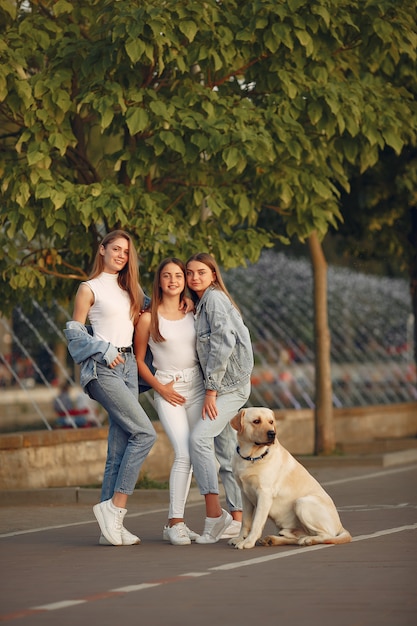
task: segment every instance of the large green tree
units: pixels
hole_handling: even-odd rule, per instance
[[[349,194],[342,194],[341,207],[343,222],[332,236],[340,255],[350,259],[353,266],[359,269],[371,269],[382,268],[385,273],[393,275],[400,273],[409,277],[412,310],[414,315],[414,357],[417,364],[417,148],[411,146],[404,149],[398,157],[391,149],[383,151],[376,165],[360,175],[351,177]],[[414,87],[417,95],[417,82]]]
[[[340,192],[348,192],[351,175],[376,165],[381,151],[389,147],[397,155],[416,142],[416,102],[408,84],[416,78],[416,4],[410,0],[260,0],[251,2],[207,0],[81,0],[75,4],[66,0],[0,1],[0,172],[2,196],[0,211],[0,268],[4,282],[3,308],[21,299],[22,290],[47,299],[59,293],[64,297],[73,291],[75,280],[84,277],[103,231],[124,226],[136,237],[144,269],[152,269],[162,256],[174,252],[184,257],[197,249],[210,249],[225,267],[256,259],[261,249],[277,238],[310,241],[315,277],[326,278],[320,243],[328,230],[340,224]],[[317,301],[323,302],[325,280],[316,281]],[[323,304],[317,310],[318,327],[325,327]],[[266,212],[272,229],[259,228]],[[332,449],[331,438],[319,448]]]

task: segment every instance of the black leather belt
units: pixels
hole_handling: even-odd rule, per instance
[[[129,347],[119,347],[117,348],[118,352],[123,353],[133,353],[133,347],[131,346],[127,346]]]

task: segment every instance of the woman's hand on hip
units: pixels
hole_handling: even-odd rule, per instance
[[[161,390],[158,389],[158,391],[163,398],[168,402],[174,406],[182,405],[186,402],[186,398],[177,392],[174,387],[174,382],[176,381],[171,381],[171,382],[163,386]]]
[[[122,364],[126,361],[125,360],[121,355],[120,352],[115,359],[109,364],[109,367],[112,369],[116,367],[117,365]]]
[[[218,414],[216,403],[216,395],[212,393],[206,393],[202,413],[202,417],[204,420],[208,416],[210,420],[215,420]]]

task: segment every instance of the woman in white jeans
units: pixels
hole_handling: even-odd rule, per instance
[[[200,536],[188,528],[184,520],[184,512],[192,475],[189,446],[191,431],[201,418],[202,408],[205,396],[204,382],[196,351],[196,337],[193,314],[182,312],[179,307],[185,291],[185,265],[181,260],[171,257],[161,262],[155,275],[150,310],[141,314],[136,331],[134,343],[137,363],[140,375],[155,391],[154,397],[155,405],[160,420],[174,449],[175,458],[170,474],[170,504],[167,524],[163,530],[163,539],[170,541],[174,545],[187,545]],[[153,355],[154,376],[145,363],[145,356],[148,343]]]

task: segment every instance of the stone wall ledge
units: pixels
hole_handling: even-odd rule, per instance
[[[95,485],[101,484],[107,449],[107,427],[66,429],[26,432],[0,435],[0,490],[17,489],[42,489],[46,488]],[[381,440],[393,440],[397,442],[397,446],[384,445],[383,450],[399,450],[406,447],[406,441],[417,437],[417,402],[392,405],[385,405],[343,409],[334,409],[334,421],[336,440],[340,449],[352,454],[373,454],[381,452]],[[275,410],[278,423],[278,436],[282,444],[294,455],[312,455],[314,451],[314,414],[312,410]],[[157,433],[157,440],[144,463],[141,475],[156,481],[167,481],[173,461],[172,447],[160,423],[153,422]],[[370,447],[379,441],[379,451]]]
[[[108,427],[104,426],[103,427],[83,428],[71,428],[36,431],[30,431],[18,433],[0,434],[0,450],[9,450],[32,447],[45,446],[53,446],[68,443],[74,443],[87,440],[92,441],[107,440],[108,432]]]

